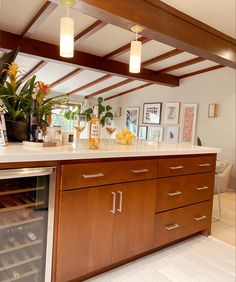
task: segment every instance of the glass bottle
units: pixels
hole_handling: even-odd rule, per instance
[[[30,116],[30,141],[33,142],[37,142],[38,140],[38,126],[40,126],[38,118],[37,108],[36,101],[36,94],[33,94],[32,97],[32,102]]]
[[[89,142],[89,149],[98,150],[100,145],[100,121],[98,117],[98,106],[95,106],[94,109],[93,113],[92,118],[90,121],[90,125]]]

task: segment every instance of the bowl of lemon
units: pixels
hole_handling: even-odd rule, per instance
[[[135,138],[135,136],[131,131],[127,129],[124,129],[122,130],[116,134],[116,137],[115,135],[118,144],[125,145],[132,145]]]

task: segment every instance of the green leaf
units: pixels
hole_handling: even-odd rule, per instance
[[[98,97],[98,102],[100,105],[103,101],[103,98],[102,97]]]
[[[109,105],[107,105],[106,108],[107,111],[109,111],[113,108]]]

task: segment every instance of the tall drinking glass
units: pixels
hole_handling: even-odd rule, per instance
[[[105,127],[109,137],[109,146],[112,146],[112,136],[116,129],[115,118],[113,117],[106,117],[105,120]]]
[[[80,136],[81,134],[84,130],[86,126],[87,120],[87,119],[86,115],[78,115],[77,117],[76,115],[75,124],[75,133],[73,145],[74,148],[78,148]]]

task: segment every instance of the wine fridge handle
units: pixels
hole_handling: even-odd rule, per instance
[[[38,167],[36,168],[28,168],[10,169],[6,169],[0,170],[0,179],[6,179],[19,178],[28,177],[43,176],[52,174],[55,169],[55,167]]]

